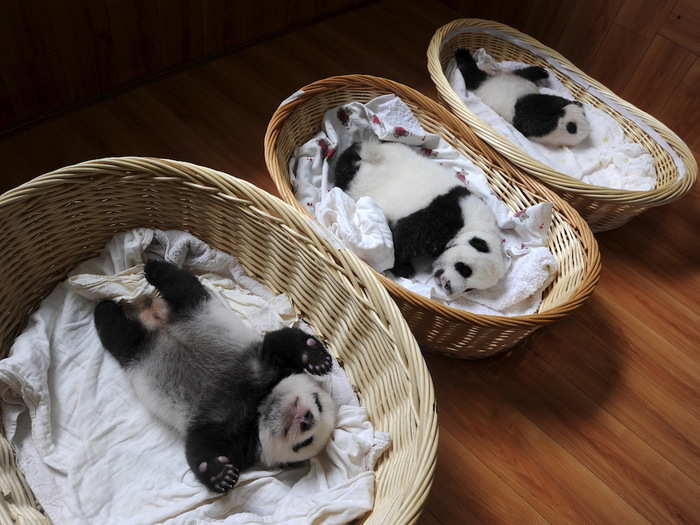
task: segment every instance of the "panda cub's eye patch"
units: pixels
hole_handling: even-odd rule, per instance
[[[477,237],[473,237],[469,242],[472,247],[478,251],[484,253],[489,253],[490,249],[488,243],[483,239]]]
[[[467,278],[471,276],[472,275],[472,271],[471,267],[461,262],[459,262],[454,265],[455,270],[461,275],[465,278]]]

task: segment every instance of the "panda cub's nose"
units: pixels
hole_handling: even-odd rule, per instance
[[[311,411],[307,411],[304,415],[304,417],[300,424],[300,428],[302,432],[306,432],[314,426],[315,420],[314,416]]]
[[[567,131],[571,134],[575,134],[577,131],[577,126],[575,122],[568,122],[566,126]]]

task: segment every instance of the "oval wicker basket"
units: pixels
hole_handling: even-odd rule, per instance
[[[440,135],[454,147],[467,156],[484,171],[493,190],[511,209],[518,210],[542,201],[554,202],[554,211],[549,246],[561,265],[559,275],[545,292],[538,314],[513,317],[477,315],[447,306],[409,291],[380,274],[375,273],[397,302],[420,345],[427,350],[458,358],[480,358],[493,355],[511,347],[538,328],[567,315],[583,303],[591,293],[598,279],[600,268],[599,252],[590,228],[570,206],[545,187],[519,172],[481,141],[468,127],[439,104],[411,88],[386,79],[362,75],[348,75],[319,80],[303,88],[279,107],[268,125],[265,141],[265,153],[268,169],[283,199],[310,216],[296,200],[288,172],[288,163],[296,147],[306,142],[320,130],[323,114],[327,110],[352,101],[366,102],[375,97],[391,93],[401,98],[410,108],[426,130]]]
[[[180,162],[135,157],[95,160],[51,172],[0,196],[0,222],[5,253],[0,260],[0,275],[6,276],[0,294],[0,328],[3,358],[41,300],[80,261],[98,255],[112,235],[138,226],[188,231],[216,248],[235,255],[251,275],[275,291],[288,295],[298,313],[320,333],[334,354],[341,360],[376,429],[390,432],[394,444],[380,460],[376,472],[376,504],[364,523],[412,523],[417,520],[431,485],[436,458],[437,430],[433,385],[419,349],[398,309],[365,265],[352,256],[334,250],[310,228],[305,218],[280,200],[246,182],[206,168]],[[48,523],[16,466],[10,442],[0,435],[0,507],[0,523]]]
[[[691,152],[680,138],[659,121],[617,96],[601,84],[585,74],[562,55],[529,36],[503,24],[479,19],[457,19],[438,29],[433,36],[427,51],[428,68],[441,100],[461,119],[472,127],[477,134],[516,165],[553,189],[578,210],[595,232],[617,228],[647,209],[673,202],[686,194],[694,184],[697,174],[697,164]],[[444,70],[458,46],[473,50],[483,48],[498,61],[511,60],[546,67],[555,74],[577,99],[605,111],[620,124],[627,136],[647,149],[654,159],[656,166],[656,187],[648,191],[630,191],[590,185],[551,168],[534,159],[489,126],[468,109],[448,82]],[[685,168],[685,175],[679,178],[680,170],[671,155],[649,135],[650,129],[669,144]],[[577,78],[599,92],[597,96],[571,77]],[[521,45],[530,46],[531,51]],[[624,116],[618,109],[629,116]]]

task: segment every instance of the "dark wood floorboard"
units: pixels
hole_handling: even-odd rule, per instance
[[[687,198],[671,206],[649,211],[622,229],[598,235],[604,264],[601,282],[591,301],[569,318],[546,329],[505,356],[481,362],[461,362],[433,356],[426,357],[438,393],[441,436],[435,483],[420,523],[424,525],[525,523],[628,524],[700,523],[700,319],[698,299],[700,289],[699,194],[697,187]],[[0,191],[8,189],[47,171],[85,160],[107,156],[138,155],[180,159],[204,165],[242,177],[274,193],[263,159],[263,139],[266,123],[279,102],[304,84],[333,74],[368,73],[389,77],[435,95],[425,67],[425,50],[434,29],[456,16],[452,10],[438,3],[429,5],[392,1],[371,5],[172,76],[0,139]]]

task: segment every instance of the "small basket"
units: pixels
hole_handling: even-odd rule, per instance
[[[250,274],[276,292],[288,295],[297,312],[321,334],[333,353],[340,359],[376,429],[391,433],[393,445],[380,459],[377,467],[375,507],[363,523],[414,523],[418,518],[432,482],[437,446],[437,423],[433,385],[419,349],[398,309],[365,265],[352,256],[334,250],[310,228],[305,218],[286,204],[250,184],[219,172],[183,162],[133,157],[90,161],[46,174],[0,196],[0,228],[5,252],[0,260],[0,274],[5,278],[0,294],[1,355],[5,358],[14,340],[42,300],[78,262],[98,255],[112,235],[137,227],[186,230],[214,247],[235,255]],[[0,434],[0,523],[49,523],[16,466],[11,444]]]
[[[553,189],[579,211],[595,232],[618,228],[648,208],[665,205],[682,197],[691,189],[697,177],[697,164],[691,152],[680,138],[659,121],[630,104],[584,73],[563,56],[529,36],[503,24],[479,19],[459,19],[446,24],[434,33],[427,52],[429,71],[440,98],[458,117],[471,126],[478,135],[517,166]],[[631,140],[642,145],[653,157],[656,165],[656,187],[648,191],[631,191],[591,185],[557,171],[528,156],[525,152],[490,127],[469,110],[448,82],[444,70],[456,49],[461,47],[473,51],[482,47],[498,61],[511,60],[545,67],[552,71],[577,99],[604,111],[617,121]],[[676,159],[651,136],[659,136],[677,155]]]
[[[395,94],[407,104],[426,131],[438,134],[482,169],[494,192],[514,211],[545,201],[553,202],[554,208],[549,247],[559,263],[559,274],[545,292],[538,313],[512,317],[479,315],[450,307],[412,292],[376,272],[377,276],[396,301],[419,343],[423,349],[458,358],[480,358],[494,355],[511,347],[535,330],[570,313],[582,304],[592,292],[599,276],[600,264],[598,249],[590,228],[569,205],[543,186],[520,172],[495,153],[464,124],[441,105],[409,87],[386,79],[362,75],[348,75],[319,80],[307,86],[285,101],[272,116],[265,138],[265,154],[268,169],[283,199],[310,216],[296,199],[289,175],[289,161],[297,147],[303,144],[320,131],[323,114],[328,110],[353,101],[366,102],[380,95]]]

